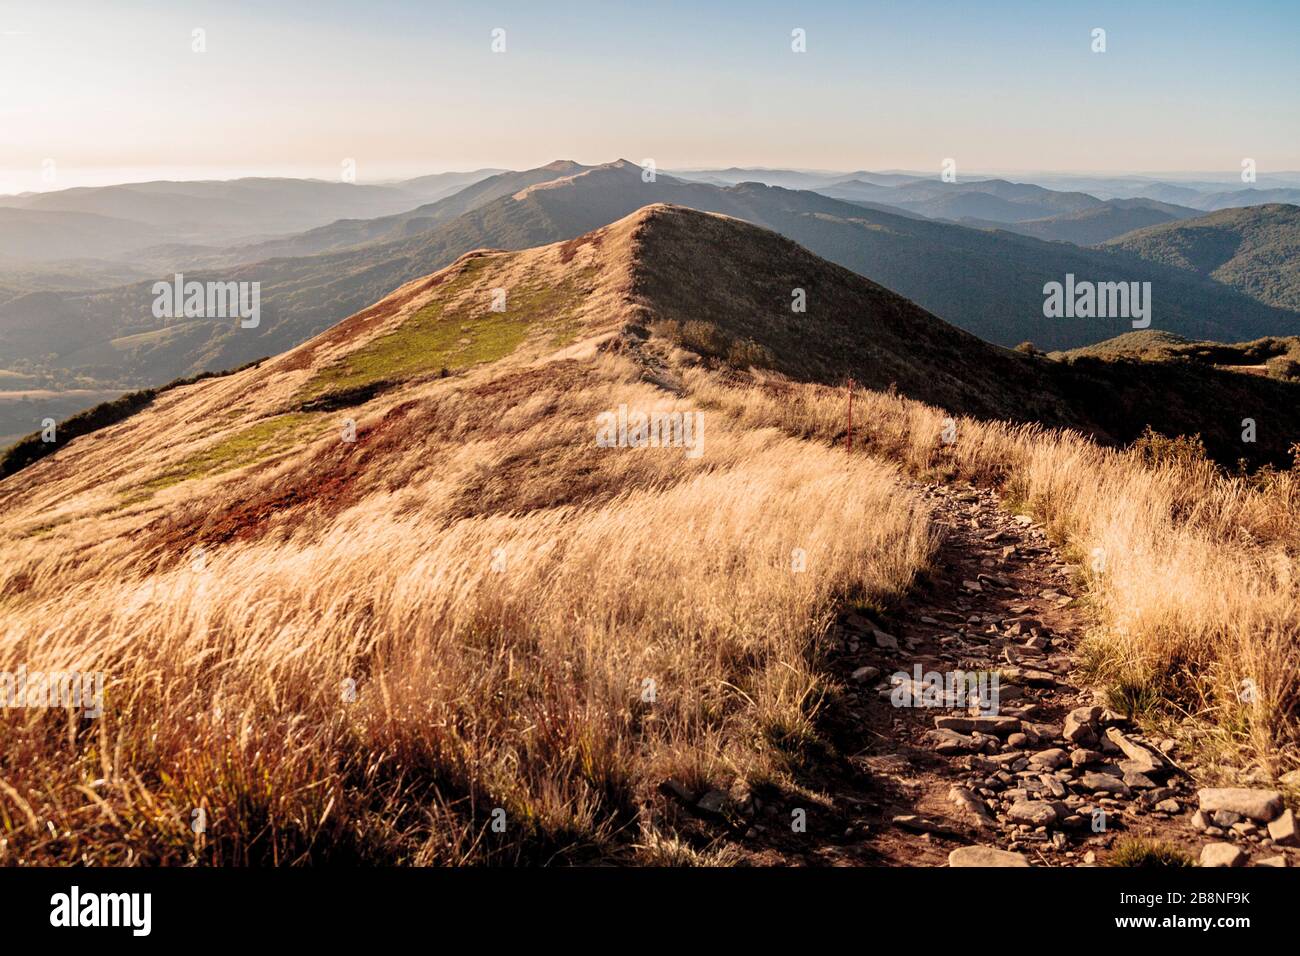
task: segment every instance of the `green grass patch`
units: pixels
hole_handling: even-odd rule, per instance
[[[580,328],[573,315],[583,296],[577,276],[549,285],[538,282],[507,290],[505,312],[491,310],[491,280],[477,281],[489,258],[468,262],[463,272],[442,289],[438,298],[405,320],[398,328],[376,338],[321,371],[304,386],[299,398],[306,402],[331,393],[344,393],[382,382],[399,382],[443,370],[456,371],[503,358],[514,352],[534,328],[552,331],[559,345],[572,340]],[[478,285],[481,295],[463,296],[472,283]]]
[[[261,420],[192,455],[161,475],[136,489],[136,501],[141,493],[146,495],[181,482],[228,472],[289,449],[310,424],[321,419],[320,415],[296,412]]]

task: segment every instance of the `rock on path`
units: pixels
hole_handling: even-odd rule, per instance
[[[831,727],[837,750],[851,756],[815,767],[800,783],[808,790],[827,794],[823,808],[809,811],[807,831],[794,835],[778,823],[804,802],[752,799],[745,844],[763,863],[813,863],[978,866],[1091,865],[1104,862],[1121,836],[1139,836],[1174,843],[1204,866],[1296,865],[1295,818],[1276,791],[1193,788],[1173,741],[1147,739],[1120,714],[1110,711],[1076,672],[1076,642],[1092,623],[1076,600],[1075,572],[1032,519],[1006,512],[992,491],[960,486],[912,484],[930,505],[944,538],[933,567],[899,608],[884,618],[862,610],[845,612],[830,629],[830,663],[843,688]],[[975,680],[958,684],[958,673]]]
[[[880,675],[859,683],[853,696],[878,735],[872,751],[901,753],[908,759],[897,775],[920,793],[930,819],[942,812],[980,844],[952,851],[950,866],[1027,864],[1084,865],[1103,859],[1122,834],[1149,836],[1180,845],[1192,858],[1200,858],[1206,832],[1227,849],[1208,850],[1208,865],[1243,865],[1255,849],[1283,850],[1296,836],[1293,816],[1284,816],[1280,794],[1264,791],[1195,790],[1172,756],[1173,742],[1148,740],[1122,716],[1109,710],[1076,675],[1075,643],[1090,623],[1075,598],[1074,572],[1031,518],[1009,514],[991,491],[965,487],[917,484],[947,534],[928,587],[919,587],[905,606],[883,621],[856,614],[841,623],[842,666],[851,673],[869,665]],[[925,707],[930,674],[947,676],[959,672],[999,676],[996,705]],[[896,637],[898,652],[871,639],[881,629]],[[1215,822],[1207,813],[1229,811]],[[1264,827],[1276,819],[1275,834]]]

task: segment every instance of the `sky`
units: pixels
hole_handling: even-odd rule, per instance
[[[680,169],[738,165],[814,169],[936,170],[950,157],[959,171],[1238,171],[1243,158],[1255,159],[1259,173],[1300,169],[1300,0],[1065,2],[979,2],[676,2],[409,2],[405,0],[247,2],[0,0],[0,193],[156,178],[224,178],[252,174],[338,177],[349,159],[361,181],[481,167],[527,168],[562,158],[593,164],[622,158]],[[806,35],[806,53],[791,50],[796,28]],[[504,29],[505,52],[492,52],[495,29]],[[1105,30],[1106,52],[1092,51],[1097,28]]]

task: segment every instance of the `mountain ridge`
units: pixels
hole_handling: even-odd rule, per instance
[[[794,381],[838,385],[852,377],[860,386],[899,394],[969,417],[1076,429],[1107,443],[1131,442],[1147,425],[1166,433],[1183,427],[1201,432],[1211,453],[1222,460],[1279,461],[1287,454],[1281,437],[1300,430],[1300,384],[1185,363],[1121,363],[1079,355],[1057,361],[992,345],[941,320],[902,296],[775,233],[735,217],[656,202],[578,237],[523,250],[473,249],[437,271],[412,280],[318,335],[246,371],[209,382],[204,387],[278,397],[261,417],[314,415],[371,402],[375,397],[504,361],[510,367],[612,347],[663,359],[665,349],[683,349],[707,364],[764,369]],[[1290,407],[1254,449],[1241,449],[1235,409]]]
[[[502,195],[419,233],[302,257],[278,258],[222,270],[186,270],[186,279],[260,282],[263,312],[259,328],[248,330],[209,320],[163,321],[151,318],[151,280],[103,291],[16,297],[0,304],[0,349],[27,363],[46,363],[60,375],[88,379],[99,387],[138,388],[204,372],[230,368],[286,350],[410,280],[438,270],[468,250],[483,247],[522,249],[577,237],[657,201],[731,215],[777,231],[823,257],[865,275],[973,334],[1006,347],[1028,340],[1047,350],[1073,348],[1112,337],[1130,328],[1127,319],[1066,322],[1043,319],[1043,286],[1073,273],[1078,279],[1153,282],[1155,326],[1193,338],[1237,341],[1300,331],[1300,312],[1267,305],[1213,279],[1115,250],[1094,250],[879,211],[812,192],[745,183],[724,188],[662,175],[646,182],[639,166],[622,161],[574,171],[568,168],[533,171],[539,179],[556,181],[549,189]],[[36,402],[18,411],[42,416]],[[32,426],[17,424],[0,431],[23,432]]]

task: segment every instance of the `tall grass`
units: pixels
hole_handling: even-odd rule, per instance
[[[822,635],[844,602],[885,603],[905,592],[936,546],[927,513],[897,473],[987,483],[1047,525],[1077,561],[1100,624],[1084,645],[1091,671],[1123,700],[1156,702],[1144,715],[1201,744],[1227,775],[1253,764],[1272,774],[1295,765],[1299,650],[1297,476],[1229,477],[1196,456],[1103,449],[1077,435],[960,419],[948,444],[944,412],[887,392],[854,395],[854,455],[844,453],[845,393],[769,377],[724,376],[666,355],[647,385],[637,356],[572,355],[541,366],[511,363],[383,392],[356,410],[358,443],[340,444],[331,417],[234,470],[202,469],[174,484],[149,482],[281,410],[308,370],[290,370],[249,399],[238,375],[163,397],[151,412],[101,432],[9,479],[0,490],[0,671],[102,670],[108,679],[104,716],[92,721],[60,710],[0,709],[0,861],[183,864],[686,862],[702,859],[655,790],[670,777],[695,790],[792,783],[814,740],[824,678]],[[620,406],[705,413],[706,449],[698,460],[677,449],[597,449],[594,416]]]
[[[693,787],[738,787],[781,778],[811,737],[821,688],[819,639],[842,601],[883,601],[904,591],[934,548],[926,513],[887,466],[768,430],[709,422],[705,454],[694,463],[678,449],[597,449],[591,411],[601,407],[666,405],[661,391],[596,375],[581,389],[544,389],[516,405],[494,438],[413,431],[399,467],[421,464],[397,486],[381,478],[400,462],[375,460],[376,481],[354,505],[330,517],[307,507],[259,538],[209,548],[199,563],[186,550],[162,559],[93,513],[42,536],[11,537],[0,616],[0,670],[102,669],[108,681],[105,715],[95,720],[36,710],[0,710],[0,862],[293,864],[330,862],[437,863],[664,859],[686,852],[652,806],[657,785],[671,776]],[[521,450],[547,456],[543,487],[514,491],[537,507],[493,507],[466,514],[464,487],[483,493]],[[191,487],[192,507],[218,510],[258,486],[217,477]],[[480,399],[447,383],[428,387],[440,423],[482,411]],[[583,501],[578,475],[598,471],[601,494]],[[569,504],[548,500],[556,482],[571,489]],[[96,553],[86,570],[71,560],[93,544]],[[795,548],[806,553],[806,571],[793,571]]]
[[[1300,703],[1300,588],[1295,561],[1300,548],[1300,475],[1288,471],[1257,478],[1227,475],[1197,455],[1152,456],[1146,449],[1105,449],[1075,434],[964,419],[955,421],[955,441],[944,443],[945,412],[886,393],[860,392],[854,396],[854,430],[860,449],[901,462],[913,473],[996,484],[1009,502],[1042,520],[1078,562],[1101,622],[1084,647],[1096,676],[1124,696],[1124,688],[1145,688],[1165,705],[1164,714],[1207,749],[1206,757],[1277,773],[1297,762],[1297,710]],[[724,410],[749,427],[774,426],[803,437],[842,440],[846,392],[771,382],[751,387],[727,385],[697,370],[689,385],[702,404]]]

